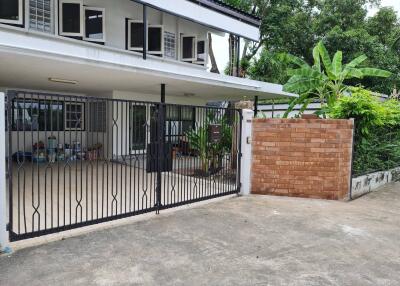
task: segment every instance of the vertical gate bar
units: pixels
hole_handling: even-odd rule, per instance
[[[125,159],[125,155],[123,152],[124,133],[123,132],[123,118],[124,120],[123,113],[123,101],[120,101],[118,105],[118,109],[117,110],[118,114],[120,114],[119,118],[119,123],[118,128],[120,136],[120,141],[121,141],[120,145],[120,149],[118,162]],[[120,198],[119,196],[120,202],[119,201],[120,206],[120,210],[119,214],[123,214],[123,166],[123,162],[121,162],[120,164],[119,162],[120,168],[119,167],[120,173],[118,178],[117,176],[117,183],[119,180],[120,186],[119,185],[120,194]]]
[[[89,174],[90,172],[92,176],[93,175],[91,166],[91,162],[88,160],[89,161],[85,163],[85,167],[81,169],[81,179],[85,178],[85,195],[86,199],[85,216],[86,221],[88,221],[90,216],[91,217],[92,221],[93,219],[93,184],[89,186]],[[84,150],[88,151],[89,144],[92,144],[92,139],[94,138],[90,138],[89,128],[91,128],[90,126],[90,122],[91,118],[89,116],[85,116],[86,118],[89,123],[88,125],[85,119],[85,133],[84,131],[85,139],[85,148],[82,148],[82,156],[83,154]],[[88,114],[90,108],[92,103],[88,97],[85,101],[84,111],[85,109],[84,115]],[[90,187],[90,192],[91,196],[90,201],[90,215],[89,214],[89,189]],[[93,178],[91,175],[90,179],[92,183],[93,183]],[[83,173],[84,169],[86,170],[84,175]],[[81,158],[81,163],[83,159],[84,158]],[[83,142],[80,143],[83,145]]]
[[[12,140],[12,107],[15,96],[15,92],[7,92],[7,110],[8,132],[8,138],[9,142],[8,147],[8,162],[9,194],[9,239],[12,240],[13,230],[14,232],[13,219],[13,181],[12,158],[12,145],[13,147]]]
[[[44,184],[43,182],[44,188],[44,230],[48,229],[47,228],[47,191],[48,193],[47,186],[47,180],[48,182],[47,174],[49,163],[50,162],[46,162],[46,166],[44,170]],[[48,100],[46,94],[44,97],[44,102],[43,102],[45,106],[44,109],[44,134],[45,132],[44,141],[45,155],[47,160],[49,155],[48,152],[48,142],[47,131],[48,127],[47,120],[47,114]],[[40,188],[38,191],[40,192]]]
[[[18,233],[22,233],[20,231],[20,194],[21,190],[20,177],[21,165],[20,156],[17,156],[17,163],[16,161],[17,169],[17,177],[18,183],[17,181],[18,197],[17,209],[18,211],[17,217],[18,225]],[[21,150],[20,149],[20,134],[19,129],[20,131],[19,117],[17,113],[16,128],[17,131],[18,129],[17,135],[17,139],[16,137],[17,143],[16,141],[17,151]]]
[[[156,167],[157,167],[156,190],[156,209],[157,207],[156,213],[159,214],[160,208],[160,203],[161,181],[162,175],[161,173],[161,169],[163,166],[161,161],[162,161],[162,152],[161,148],[163,148],[161,135],[162,131],[161,132],[162,128],[161,126],[162,122],[162,116],[163,105],[160,103],[158,106],[157,128],[157,147],[156,158],[157,162]]]
[[[53,210],[54,212],[53,203],[53,166],[51,166],[51,177],[50,200],[50,213],[51,227],[49,228],[53,228],[54,227]],[[54,125],[53,127],[53,95],[50,95],[50,127],[51,137],[55,136],[54,135],[53,132]],[[55,152],[53,156],[54,156],[54,162],[52,162],[52,164],[56,162],[56,151],[57,149],[52,150]]]
[[[26,194],[26,170],[24,170],[24,176],[23,195],[23,206],[24,224],[24,230],[25,234],[27,232],[26,213],[26,198],[25,200]],[[26,135],[25,124],[22,124],[23,128],[23,150],[25,154],[26,148]],[[26,93],[23,93],[23,105],[25,109],[26,107],[26,103],[25,96],[26,98]],[[10,132],[12,132],[12,126],[11,124],[9,131]],[[24,121],[24,117],[22,117],[23,119]],[[24,161],[26,160],[25,158]]]

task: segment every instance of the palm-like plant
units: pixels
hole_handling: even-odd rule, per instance
[[[299,97],[292,100],[284,116],[286,118],[297,104],[303,105],[300,111],[300,114],[306,109],[308,104],[315,99],[319,99],[321,103],[321,112],[325,115],[327,107],[329,109],[336,101],[349,87],[345,83],[346,80],[355,79],[361,79],[365,77],[389,77],[392,73],[380,69],[364,67],[359,66],[368,59],[365,55],[359,56],[347,64],[343,64],[343,55],[341,51],[337,51],[332,60],[322,40],[313,48],[313,54],[314,64],[311,66],[301,59],[294,56],[290,56],[292,63],[298,67],[288,71],[290,78],[284,86],[285,91],[299,94]]]
[[[201,162],[201,169],[204,174],[217,170],[219,165],[219,160],[221,160],[223,155],[230,152],[232,147],[232,129],[229,125],[225,116],[218,115],[216,112],[209,111],[206,120],[203,125],[191,130],[187,131],[186,134],[191,149],[196,150],[199,158]],[[216,124],[221,126],[221,139],[217,142],[211,142],[209,137],[209,133],[208,131],[210,124]]]

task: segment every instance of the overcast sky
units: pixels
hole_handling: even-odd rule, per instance
[[[213,38],[213,42],[214,50],[217,62],[219,68],[221,73],[223,73],[223,71],[227,64],[229,59],[228,52],[229,48],[228,47],[228,39],[223,37],[214,36]],[[382,7],[387,6],[393,6],[398,13],[400,18],[400,0],[382,0]],[[370,9],[370,11],[369,15],[371,16],[375,14],[377,9]]]

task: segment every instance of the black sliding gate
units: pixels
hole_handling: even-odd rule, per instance
[[[179,105],[126,100],[12,91],[7,93],[7,104],[9,224],[10,241],[14,241],[67,230],[75,228],[169,208],[226,195],[238,193],[240,188],[241,120],[241,111],[227,108]]]

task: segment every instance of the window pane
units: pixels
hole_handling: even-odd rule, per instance
[[[193,58],[193,37],[184,37],[182,41],[182,58],[185,59],[189,59]]]
[[[166,116],[166,120],[175,120],[179,119],[179,107],[177,106],[167,106]]]
[[[206,61],[205,60],[205,55],[206,57],[205,50],[205,41],[198,41],[197,44],[197,61],[202,62]]]
[[[36,131],[63,131],[63,104],[60,102],[54,102],[47,100],[37,100],[25,99],[19,98],[14,101],[13,108],[13,130],[17,130],[21,131],[23,130],[27,131],[31,130]]]
[[[70,33],[80,33],[80,22],[81,14],[80,16],[81,11],[80,4],[72,3],[63,3],[62,6],[62,14],[63,31],[61,32]]]
[[[193,118],[193,108],[191,107],[182,107],[181,114],[182,120],[192,120]]]
[[[131,40],[130,47],[133,48],[143,48],[143,35],[144,27],[143,23],[132,23],[130,24],[131,28]]]
[[[148,44],[148,48],[149,52],[156,51],[158,52],[161,51],[162,41],[162,28],[158,27],[149,27],[148,30],[148,35],[149,39]]]
[[[107,103],[105,102],[92,102],[90,103],[89,104],[89,112],[87,117],[89,121],[88,123],[89,129],[90,131],[95,132],[106,132],[106,122],[107,114],[106,116]]]
[[[85,10],[85,20],[86,34],[86,38],[101,40],[103,39],[103,13],[102,11],[90,10]]]
[[[65,103],[65,109],[66,115],[65,113],[66,123],[66,128],[74,130],[74,129],[83,130],[84,128],[84,117],[85,117],[84,113],[85,107],[84,108],[84,103],[76,102],[69,102]]]
[[[19,20],[19,1],[17,0],[0,0],[0,19],[11,20]]]
[[[29,0],[29,27],[32,29],[44,32],[51,32],[52,15],[51,12],[51,0]]]
[[[131,150],[141,150],[145,149],[146,141],[146,106],[133,106],[131,107],[130,122],[129,124],[130,128],[131,146]]]

